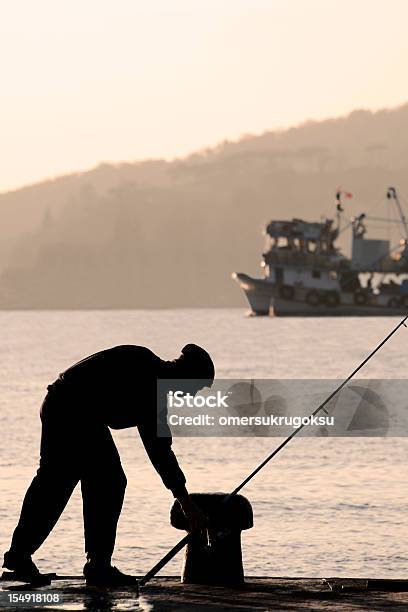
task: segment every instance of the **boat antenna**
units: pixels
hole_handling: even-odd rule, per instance
[[[325,407],[348,383],[363,367],[390,339],[402,326],[407,327],[406,323],[408,316],[407,314],[393,329],[353,371],[313,412],[310,416],[308,420],[322,410],[328,414]],[[305,427],[305,423],[301,425],[296,429],[255,468],[233,491],[224,497],[222,503],[226,503],[234,496],[251,480]],[[139,580],[139,586],[143,586],[155,576],[177,553],[183,549],[186,544],[191,540],[192,533],[188,533],[151,569]]]
[[[344,211],[344,209],[342,203],[342,191],[339,187],[336,191],[336,208],[337,226],[337,230],[340,235],[341,229],[341,215]]]
[[[343,190],[341,186],[336,189],[336,207],[337,227],[338,235],[342,233],[341,226],[342,213],[344,212],[343,202],[343,198],[349,199],[353,197],[353,195],[351,192]]]
[[[387,191],[386,197],[390,200],[394,200],[399,214],[401,223],[404,229],[405,235],[405,240],[408,241],[408,224],[400,202],[396,189],[393,187],[389,187]]]

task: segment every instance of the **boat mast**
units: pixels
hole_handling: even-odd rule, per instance
[[[403,226],[405,235],[404,237],[407,242],[408,240],[408,224],[402,208],[398,197],[396,189],[393,187],[389,187],[387,191],[387,199],[393,199],[396,205],[402,226]]]
[[[344,209],[342,203],[342,192],[340,188],[336,190],[336,210],[337,230],[340,235],[341,229],[341,215],[344,211]]]

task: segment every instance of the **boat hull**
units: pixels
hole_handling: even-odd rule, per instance
[[[392,307],[385,305],[366,304],[362,305],[351,303],[328,306],[324,304],[311,305],[300,299],[283,299],[279,296],[277,286],[267,280],[254,278],[242,273],[235,273],[233,276],[245,293],[251,308],[251,314],[259,316],[290,316],[313,317],[348,316],[399,316],[407,314],[408,308],[403,306]]]
[[[366,317],[369,316],[392,316],[407,315],[408,308],[394,308],[378,306],[340,305],[336,307],[329,307],[322,305],[314,307],[305,303],[285,300],[275,298],[273,302],[270,314],[277,316],[328,317],[333,316],[351,316],[355,317],[360,316]]]

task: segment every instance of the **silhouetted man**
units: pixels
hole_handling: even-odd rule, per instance
[[[19,521],[13,535],[10,550],[4,554],[4,566],[26,581],[35,578],[39,573],[31,557],[46,539],[61,515],[77,483],[81,482],[87,563],[83,566],[87,584],[114,586],[133,584],[136,578],[124,574],[110,564],[114,548],[117,523],[121,512],[126,484],[126,478],[109,428],[119,429],[137,426],[148,455],[164,484],[179,501],[193,529],[203,527],[205,518],[189,497],[185,484],[185,477],[171,448],[171,437],[158,437],[157,432],[157,403],[166,411],[166,394],[157,395],[157,379],[186,379],[189,393],[195,393],[204,386],[211,386],[214,378],[214,365],[207,351],[193,344],[183,347],[181,356],[173,361],[164,361],[147,348],[133,345],[118,346],[89,356],[68,369],[49,387],[41,409],[42,432],[40,466],[24,498]],[[200,385],[194,379],[203,381]]]

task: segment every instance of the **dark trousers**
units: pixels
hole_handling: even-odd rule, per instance
[[[83,502],[85,549],[89,558],[104,561],[109,561],[114,548],[117,524],[122,507],[126,484],[126,477],[122,468],[118,452],[108,427],[83,416],[88,413],[77,405],[73,406],[63,389],[56,390],[51,386],[42,406],[41,413],[42,429],[40,466],[25,495],[18,524],[13,535],[11,549],[22,554],[33,554],[45,540],[58,520],[68,501],[76,485],[80,480]]]

